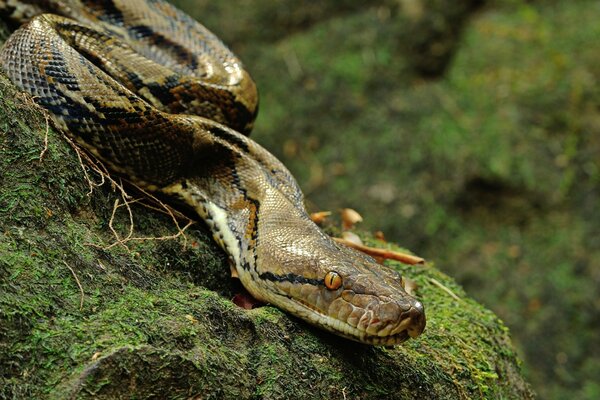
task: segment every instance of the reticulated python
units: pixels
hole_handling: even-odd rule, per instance
[[[389,268],[378,265],[372,258],[335,243],[310,220],[304,208],[302,192],[288,170],[271,154],[247,137],[256,113],[258,100],[254,83],[237,58],[211,32],[163,0],[0,0],[0,11],[16,20],[28,22],[12,34],[0,53],[0,65],[11,80],[51,114],[54,124],[120,174],[139,185],[175,197],[191,205],[212,230],[214,238],[229,256],[233,272],[252,295],[322,328],[356,341],[377,345],[393,345],[420,334],[426,325],[423,305],[404,290],[401,277]]]

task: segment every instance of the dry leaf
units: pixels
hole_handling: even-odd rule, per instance
[[[331,215],[331,211],[321,211],[319,212],[311,213],[310,215],[310,219],[317,224],[321,224],[322,223]]]
[[[407,293],[414,296],[418,287],[418,284],[413,280],[406,277],[403,277],[404,288]]]
[[[345,208],[341,210],[342,225],[344,230],[349,230],[353,228],[355,224],[363,221],[362,216],[356,211],[349,208]]]
[[[187,314],[189,315],[185,315],[185,318],[193,324],[199,323],[198,322],[198,321],[194,316]]]
[[[383,232],[381,231],[376,231],[374,234],[374,235],[376,239],[381,241],[386,242],[385,236]]]
[[[354,233],[349,231],[346,231],[342,233],[342,238],[347,241],[357,245],[363,245],[363,243],[359,236]]]

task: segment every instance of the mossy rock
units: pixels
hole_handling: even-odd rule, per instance
[[[127,247],[116,244],[111,228],[126,237],[131,219],[124,206],[113,215],[114,204],[122,197],[109,183],[90,189],[85,174],[94,182],[101,179],[83,164],[63,136],[49,128],[43,113],[0,74],[0,342],[0,399],[129,398],[257,398],[397,399],[532,398],[531,391],[520,375],[519,363],[505,326],[494,314],[474,301],[450,278],[431,266],[391,265],[418,283],[418,295],[427,306],[428,324],[424,336],[392,348],[378,348],[350,342],[314,328],[268,305],[252,310],[239,309],[230,299],[241,287],[230,277],[225,255],[217,248],[203,224],[198,222],[176,239],[128,241]],[[166,237],[178,232],[171,216],[133,202],[131,206],[135,237]]]

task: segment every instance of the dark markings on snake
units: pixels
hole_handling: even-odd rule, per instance
[[[187,172],[186,176],[191,179],[198,178],[216,177],[219,179],[225,179],[230,182],[236,179],[233,173],[224,175],[220,173],[223,171],[235,171],[237,161],[234,153],[223,144],[210,146],[201,147],[194,152],[194,157],[191,157],[189,163],[186,168]]]
[[[120,26],[122,26],[124,22],[124,17],[120,9],[116,6],[112,0],[96,0],[92,1],[88,0],[83,2],[87,5],[86,6],[93,10],[94,9],[102,10],[102,14],[98,15],[98,19]]]
[[[256,106],[254,112],[250,112],[247,107],[243,104],[239,102],[234,100],[232,104],[234,110],[234,114],[237,121],[254,121],[258,112],[258,106]],[[249,132],[244,131],[243,127],[238,128],[243,134],[247,135]]]
[[[303,276],[291,273],[280,275],[275,274],[271,272],[266,272],[259,275],[260,279],[272,281],[277,282],[290,282],[296,284],[309,284],[315,286],[324,286],[324,280],[320,279],[307,278]]]
[[[69,126],[77,124],[79,120],[91,117],[91,113],[87,112],[79,107],[73,106],[72,104],[68,104],[63,103],[59,104],[53,104],[51,99],[44,98],[36,101],[37,103],[48,110],[50,112],[58,115],[62,115],[65,121]],[[55,92],[57,89],[53,89],[53,85],[50,85],[51,91]]]
[[[232,134],[227,130],[219,126],[210,126],[210,131],[214,136],[224,140],[224,141],[232,143],[238,147],[238,148],[246,153],[250,151],[247,142],[240,138]]]
[[[140,114],[139,110],[134,109],[131,111],[126,111],[120,107],[116,107],[108,106],[100,101],[96,98],[88,96],[83,97],[87,103],[93,106],[96,111],[102,115],[110,115],[112,119],[120,119],[125,121],[130,125],[143,122],[145,120],[144,116]]]
[[[251,239],[248,244],[247,249],[248,253],[252,254],[254,261],[252,265],[258,265],[258,256],[256,250],[258,246],[258,240],[259,242],[258,233],[258,227],[260,211],[260,201],[249,197],[247,197],[248,201],[254,204],[255,210],[252,216],[253,221],[252,222],[255,228],[251,234]]]
[[[175,74],[166,78],[164,83],[153,82],[149,82],[142,85],[147,87],[151,94],[160,101],[163,105],[169,105],[173,103],[177,100],[173,94],[170,89],[177,86],[180,82],[181,76]],[[187,95],[186,101],[193,99],[193,96]]]
[[[135,72],[125,68],[121,68],[124,70],[128,80],[133,86],[136,90],[137,91],[145,86],[145,84],[138,74]]]
[[[152,28],[146,25],[137,25],[135,26],[128,27],[128,31],[132,37],[138,40],[143,39],[148,41],[154,45],[162,48],[171,53],[176,55],[178,60],[184,65],[188,65],[191,70],[195,70],[199,67],[196,58],[193,53],[178,43],[166,37],[162,34],[153,30]]]

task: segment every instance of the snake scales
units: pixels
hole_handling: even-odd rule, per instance
[[[393,345],[420,334],[426,325],[423,305],[404,290],[401,277],[389,268],[381,266],[369,257],[334,242],[310,220],[304,208],[302,191],[284,165],[257,143],[245,136],[250,132],[257,109],[258,99],[255,85],[236,57],[211,32],[163,0],[0,0],[0,11],[15,20],[28,22],[11,35],[0,53],[0,65],[11,80],[50,113],[55,125],[120,174],[139,185],[171,196],[192,206],[213,232],[214,238],[229,256],[233,272],[255,298],[276,306],[317,326],[347,338],[374,345]]]

